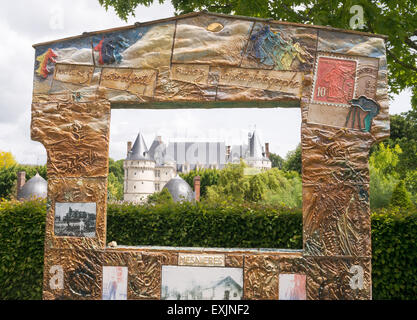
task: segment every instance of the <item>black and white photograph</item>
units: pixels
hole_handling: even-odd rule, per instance
[[[241,300],[243,296],[243,269],[239,268],[209,267],[168,266],[162,266],[162,285],[161,300]]]
[[[54,234],[57,236],[88,237],[92,238],[95,237],[96,229],[96,203],[56,203],[55,208],[55,215]]]

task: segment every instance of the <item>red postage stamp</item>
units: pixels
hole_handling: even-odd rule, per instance
[[[357,62],[353,60],[331,57],[320,56],[318,58],[313,97],[313,102],[332,104],[349,104],[349,102],[354,96],[355,86],[356,70]]]

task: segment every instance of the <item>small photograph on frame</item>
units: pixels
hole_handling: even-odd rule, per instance
[[[169,266],[162,266],[162,283],[161,300],[241,300],[243,296],[243,268],[209,267],[170,266]]]
[[[113,266],[103,266],[103,272],[102,295],[102,300],[127,300],[127,289],[128,269],[127,267]]]
[[[306,300],[306,276],[299,274],[279,274],[279,300]]]
[[[57,203],[55,205],[55,211],[54,234],[57,236],[80,237],[86,237],[93,238],[96,234],[96,203]]]

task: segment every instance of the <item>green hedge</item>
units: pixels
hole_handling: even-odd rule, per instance
[[[225,206],[219,207],[207,205],[200,203],[194,204],[185,202],[181,204],[168,204],[152,206],[116,205],[108,205],[107,228],[107,241],[115,241],[119,244],[132,245],[199,246],[205,247],[278,248],[302,248],[302,215],[301,210],[293,210],[281,208],[273,208],[269,206],[243,206]]]
[[[372,263],[373,299],[399,299],[403,300],[410,299],[414,300],[417,299],[417,211],[415,208],[410,212],[396,208],[391,209],[383,209],[372,214],[372,241],[373,259]]]
[[[43,259],[43,254],[45,230],[46,206],[44,201],[36,201],[20,202],[9,201],[5,202],[0,202],[0,299],[26,300],[37,299],[41,299],[42,295]]]
[[[139,245],[199,246],[216,247],[243,247],[302,248],[302,215],[300,210],[274,209],[263,206],[232,206],[214,207],[199,203],[195,205],[185,203],[177,205],[138,206],[109,204],[108,210],[107,240],[126,245]],[[41,299],[41,293],[43,270],[43,249],[46,206],[44,201],[19,202],[0,202],[0,299]],[[417,274],[415,265],[417,260],[417,212],[402,212],[396,209],[378,211],[372,214],[373,269],[373,299],[417,299]]]

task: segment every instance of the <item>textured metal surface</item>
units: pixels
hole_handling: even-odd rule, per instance
[[[104,31],[42,44],[36,46],[31,131],[31,138],[44,144],[48,155],[48,206],[45,247],[44,299],[102,299],[103,266],[128,267],[127,299],[161,299],[161,270],[164,265],[178,266],[178,254],[222,254],[226,268],[242,268],[244,273],[244,299],[278,299],[282,291],[284,297],[291,296],[280,285],[280,274],[288,286],[291,279],[306,279],[307,299],[371,299],[371,237],[368,157],[371,146],[389,136],[389,122],[387,80],[387,64],[383,37],[323,27],[302,25],[251,18],[199,13],[123,28]],[[126,247],[106,248],[106,211],[110,106],[138,108],[231,107],[300,107],[303,174],[303,252],[265,250],[144,247]],[[55,203],[87,203],[96,204],[95,237],[58,236],[54,234]],[[192,189],[184,182],[172,183],[174,195],[182,194],[192,200]],[[305,288],[297,288],[299,296],[303,297]],[[181,184],[185,191],[177,192]]]
[[[265,255],[257,256],[245,256],[244,273],[244,299],[269,300],[278,300],[278,276],[279,264],[277,256],[269,256]]]
[[[318,257],[316,258],[306,258],[305,262],[306,266],[307,282],[307,299],[312,300],[366,300],[371,299],[371,258],[354,258]],[[357,270],[363,270],[363,275]]]
[[[48,167],[48,178],[61,177],[103,177],[107,176],[108,168],[108,152],[110,117],[110,103],[106,101],[97,101],[93,103],[70,103],[72,102],[55,103],[57,102],[42,104],[37,103],[32,105],[32,109],[31,138],[42,143],[48,151],[47,155]]]

